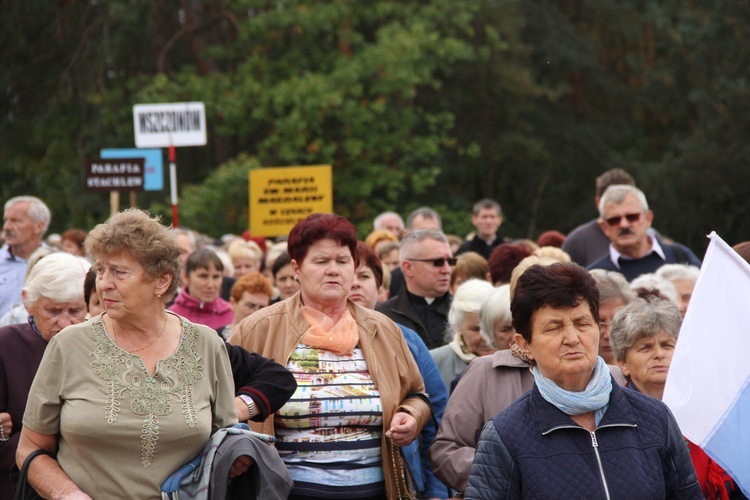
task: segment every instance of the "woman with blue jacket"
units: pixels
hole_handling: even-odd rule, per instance
[[[674,417],[662,402],[639,393],[620,388],[613,380],[604,360],[598,356],[599,327],[599,294],[594,280],[586,270],[573,263],[558,263],[548,266],[532,266],[519,277],[511,304],[511,310],[516,342],[533,364],[535,387],[484,426],[470,474],[465,497],[469,499],[578,498],[703,499],[688,451]]]

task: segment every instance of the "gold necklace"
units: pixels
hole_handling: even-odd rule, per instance
[[[141,351],[149,347],[159,340],[163,334],[165,330],[168,317],[168,313],[165,313],[165,317],[163,327],[159,335],[153,340],[148,344],[138,349],[130,351],[125,350],[130,354],[136,353]],[[115,342],[120,346],[118,339],[116,331],[116,325],[113,319],[112,324],[113,328],[113,332],[115,336]]]

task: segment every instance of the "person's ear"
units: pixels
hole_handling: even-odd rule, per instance
[[[411,261],[407,260],[402,260],[401,265],[402,273],[406,276],[412,277],[413,275],[413,264]]]
[[[514,336],[514,341],[521,349],[525,354],[529,360],[533,360],[534,358],[530,350],[529,344],[521,334],[517,333]]]
[[[171,284],[172,278],[172,274],[164,274],[156,279],[155,288],[155,293],[160,297],[168,290]]]
[[[290,264],[294,275],[294,277],[298,282],[299,280],[299,276],[300,266],[296,260],[292,259]]]
[[[29,316],[33,316],[34,312],[33,308],[31,308],[26,304],[26,300],[28,296],[26,290],[22,290],[22,302]]]
[[[625,377],[629,377],[630,375],[628,365],[626,360],[616,360],[617,363],[621,369]]]
[[[34,231],[35,235],[40,237],[43,235],[45,228],[45,222],[40,220],[35,223],[34,224]]]
[[[647,210],[645,214],[644,214],[647,221],[650,227],[653,222],[654,216],[654,214],[652,210]]]

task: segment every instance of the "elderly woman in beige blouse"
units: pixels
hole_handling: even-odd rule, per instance
[[[31,389],[17,454],[18,466],[36,449],[46,449],[55,456],[39,456],[30,464],[29,483],[45,498],[85,499],[90,498],[161,499],[160,485],[173,471],[196,455],[214,431],[236,423],[232,375],[224,343],[213,330],[190,322],[165,310],[165,303],[177,292],[180,264],[180,249],[169,230],[143,211],[132,209],[113,215],[106,223],[98,225],[88,236],[85,247],[93,259],[97,277],[96,288],[106,312],[85,323],[68,327],[50,341]]]

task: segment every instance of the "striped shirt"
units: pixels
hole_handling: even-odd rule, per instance
[[[383,423],[381,402],[378,390],[371,378],[360,347],[356,347],[350,355],[340,356],[330,351],[299,344],[289,359],[287,367],[294,375],[298,385],[295,393],[275,416],[277,448],[288,468],[295,484],[292,494],[314,496],[321,498],[361,498],[385,493],[381,461],[381,444]]]

